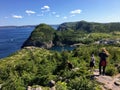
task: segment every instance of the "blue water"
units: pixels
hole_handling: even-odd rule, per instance
[[[26,27],[22,27],[24,28],[0,28],[0,58],[2,58],[6,57],[10,55],[18,50],[20,50],[22,45],[23,45],[24,41],[26,41],[28,37],[29,37],[31,33],[34,29],[34,27],[28,27],[30,28]],[[63,47],[52,47],[51,50],[63,51],[64,50],[72,50],[76,47],[65,46]],[[56,30],[56,27],[52,27],[55,28]]]
[[[25,40],[29,37],[30,33],[33,31],[34,27],[26,27],[22,28],[0,28],[0,58],[3,58],[8,56],[14,52],[20,49]]]

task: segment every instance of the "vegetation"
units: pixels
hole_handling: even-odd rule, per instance
[[[54,80],[56,83],[56,89],[59,90],[101,90],[99,86],[99,84],[97,84],[95,80],[91,80],[90,76],[91,76],[92,72],[89,71],[90,67],[89,69],[90,56],[93,51],[95,55],[96,67],[94,68],[98,68],[99,60],[98,53],[99,55],[100,50],[102,47],[106,47],[110,54],[109,58],[107,60],[108,65],[106,70],[106,74],[112,76],[120,72],[120,43],[104,44],[105,43],[99,44],[95,44],[96,41],[112,40],[115,41],[120,39],[120,27],[119,23],[110,23],[106,24],[94,23],[90,23],[83,21],[79,22],[71,23],[64,23],[59,26],[58,30],[55,31],[53,28],[45,24],[41,24],[37,26],[25,43],[23,44],[23,48],[10,56],[1,60],[0,61],[0,81],[1,89],[4,90],[26,90],[26,86],[31,86],[36,87],[36,85],[40,85],[45,89],[43,90],[48,90],[48,84],[50,80]],[[64,52],[51,51],[44,49],[43,48],[49,48],[53,46],[73,45],[75,44],[79,44],[79,47],[77,47],[72,51],[62,51]],[[68,62],[69,62],[73,65],[73,69],[72,69],[68,66]],[[27,46],[33,46],[31,47],[25,47]],[[42,48],[38,48],[39,47],[44,47]],[[107,33],[110,32],[109,34]],[[37,47],[32,47],[35,46]]]
[[[118,73],[119,73],[120,57],[120,48],[116,46],[112,46],[94,45],[85,45],[81,46],[72,51],[55,52],[46,50],[41,48],[33,47],[26,47],[10,56],[1,60],[0,61],[0,82],[2,85],[2,90],[26,90],[26,87],[29,86],[39,85],[44,87],[47,90],[48,84],[50,80],[56,80],[57,90],[73,90],[73,89],[77,90],[81,89],[82,90],[93,90],[94,87],[94,90],[100,90],[99,85],[94,81],[90,79],[91,72],[89,72],[89,66],[90,56],[93,51],[95,53],[96,63],[96,67],[94,68],[98,68],[99,59],[98,54],[101,47],[106,47],[107,49],[110,53],[110,55],[108,59],[108,64],[107,71],[106,71],[108,75],[114,75]],[[73,70],[70,70],[67,65],[67,62],[68,60],[73,64],[74,68]],[[78,70],[74,70],[75,68],[79,68]]]
[[[106,24],[98,23],[92,23],[84,21],[79,21],[81,22],[76,22],[64,23],[59,26],[57,30],[55,30],[50,26],[45,24],[41,24],[37,26],[36,26],[35,30],[31,33],[30,37],[25,42],[22,47],[29,46],[34,46],[47,48],[51,48],[53,46],[61,46],[66,45],[83,44],[89,44],[97,42],[95,41],[114,40],[119,40],[120,43],[119,34],[120,36],[120,23],[104,23]]]
[[[106,31],[106,33],[116,31],[120,31],[120,23],[98,23],[92,22],[80,21],[78,22],[70,22],[61,24],[58,28],[58,30],[62,31],[67,30],[71,30],[85,32],[91,33],[92,32],[100,32],[98,33],[103,32],[105,33]]]
[[[107,39],[111,40],[115,40],[120,38],[119,36],[120,34],[119,35],[120,31],[120,23],[97,23],[82,21],[78,21],[80,22],[70,22],[61,24],[58,28],[58,33],[60,33],[62,34],[58,34],[56,37],[60,39],[57,39],[57,41],[62,43],[66,45],[66,44],[69,45],[75,44],[78,43],[87,44],[94,43],[96,41]]]
[[[35,30],[31,33],[30,37],[26,40],[22,47],[28,46],[32,46],[43,47],[45,48],[50,47],[46,45],[48,44],[52,44],[53,36],[55,35],[53,35],[55,31],[53,28],[48,25],[44,24],[39,24],[41,25],[36,26]]]

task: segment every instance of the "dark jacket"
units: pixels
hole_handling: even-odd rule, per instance
[[[100,61],[105,60],[106,62],[106,59],[108,56],[106,53],[102,52],[100,54],[99,52]]]

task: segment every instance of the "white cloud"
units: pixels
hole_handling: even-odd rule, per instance
[[[56,17],[60,17],[60,15],[56,15]]]
[[[41,7],[41,9],[50,9],[50,7],[48,6],[45,6]]]
[[[42,10],[46,11],[50,11],[50,7],[46,5],[46,6],[41,7]]]
[[[73,14],[79,14],[83,11],[79,9],[75,10],[74,10],[69,13]]]
[[[12,15],[13,18],[19,19],[24,18],[22,16],[18,15]]]
[[[34,11],[28,10],[24,11],[29,15],[37,13]]]
[[[65,17],[64,15],[63,19],[67,19],[66,15]]]

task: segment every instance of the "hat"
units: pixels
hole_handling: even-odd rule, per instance
[[[102,48],[102,51],[105,52],[106,52],[106,48]]]

